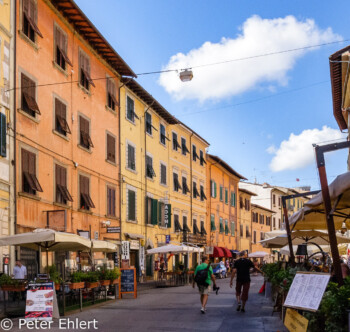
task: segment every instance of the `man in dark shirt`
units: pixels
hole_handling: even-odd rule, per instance
[[[246,251],[239,252],[239,259],[235,261],[231,277],[230,284],[231,289],[232,287],[234,278],[237,272],[236,289],[236,296],[238,305],[237,307],[237,311],[245,312],[245,304],[247,300],[250,286],[250,268],[254,268],[254,264],[248,259],[245,257],[247,256]],[[255,269],[261,273],[263,272],[259,268],[255,267]]]

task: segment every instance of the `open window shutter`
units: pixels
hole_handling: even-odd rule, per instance
[[[0,154],[2,157],[6,157],[7,148],[6,147],[6,133],[7,135],[6,129],[7,131],[6,115],[2,113],[0,113],[0,121],[1,137],[1,141]]]
[[[214,198],[218,197],[217,196],[217,185],[215,181],[214,183]]]
[[[152,199],[152,203],[151,216],[151,222],[153,225],[157,225],[157,219],[158,205],[158,201],[156,199]]]
[[[169,204],[167,204],[168,208],[168,221],[167,228],[171,228],[171,215],[172,217],[171,209],[171,205]]]

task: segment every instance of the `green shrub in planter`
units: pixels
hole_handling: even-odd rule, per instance
[[[73,283],[77,283],[85,281],[85,273],[81,271],[76,271],[71,274],[71,282]]]

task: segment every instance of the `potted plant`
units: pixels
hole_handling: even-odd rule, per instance
[[[118,283],[119,282],[119,278],[121,274],[120,269],[117,267],[115,267],[115,268],[111,270],[107,270],[107,275],[106,277],[110,280],[110,284],[113,285]]]
[[[7,274],[3,274],[0,278],[0,286],[3,291],[25,291],[25,284],[19,280],[13,279],[8,275]]]
[[[51,282],[52,280],[55,284],[55,289],[58,290],[60,289],[60,286],[63,281],[60,274],[57,270],[55,265],[52,265],[47,268],[48,272]]]
[[[99,281],[101,286],[106,286],[110,285],[109,272],[111,270],[107,270],[106,266],[105,266],[99,270],[98,273]]]
[[[78,289],[83,288],[85,287],[84,276],[85,275],[84,273],[80,271],[76,271],[71,274],[71,282],[69,285],[70,289]]]
[[[92,271],[90,271],[86,273],[84,277],[85,283],[85,287],[88,288],[95,288],[99,286],[99,277],[98,272]]]

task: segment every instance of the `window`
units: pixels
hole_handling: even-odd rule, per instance
[[[80,145],[85,148],[89,150],[91,148],[89,147],[94,147],[90,136],[90,121],[81,116],[79,116],[80,130]]]
[[[158,224],[158,200],[150,198],[151,197],[146,197],[146,210],[147,220],[147,224],[156,225]]]
[[[55,168],[56,188],[56,202],[63,204],[67,204],[67,200],[72,202],[73,200],[68,190],[67,185],[67,172],[66,168],[63,167],[56,164]]]
[[[249,227],[250,226],[246,225],[246,237],[250,237],[250,232]]]
[[[7,123],[6,116],[4,113],[0,113],[0,156],[5,157],[7,156],[6,135],[7,137]]]
[[[115,188],[108,186],[107,187],[107,216],[110,216],[115,217],[116,215],[116,192]]]
[[[134,171],[136,170],[135,157],[135,147],[130,144],[127,144],[127,168]]]
[[[127,97],[127,104],[126,102],[127,108],[127,119],[134,123],[135,122],[135,118],[139,119],[139,118],[135,112],[134,105],[134,100],[128,96]]]
[[[200,231],[201,235],[207,235],[207,233],[205,229],[205,225],[203,220],[201,220],[200,223],[201,223],[201,227]]]
[[[276,197],[274,193],[272,196],[272,201],[274,207],[276,203]]]
[[[192,145],[192,155],[193,161],[197,161],[195,160],[199,159],[199,157],[196,150],[196,146],[194,145]]]
[[[178,179],[178,175],[177,173],[173,173],[173,178],[174,192],[175,190],[177,192],[183,188],[181,186]]]
[[[273,228],[276,228],[276,219],[277,218],[273,217]]]
[[[70,129],[66,120],[67,116],[66,111],[66,105],[63,103],[57,98],[55,98],[55,130],[62,135],[67,136],[68,132],[70,135],[71,133]]]
[[[164,203],[159,201],[158,203],[159,211],[159,217],[158,215],[159,221],[159,226],[164,227],[166,227],[167,225],[165,223],[165,205]],[[168,224],[168,229],[170,227]]]
[[[165,126],[162,124],[160,124],[160,143],[164,145],[166,145],[166,141],[167,137],[166,139]]]
[[[230,202],[232,207],[235,207],[236,205],[236,196],[235,192],[231,192],[231,202]]]
[[[244,198],[240,197],[240,209],[243,209],[244,205],[243,203],[243,199]]]
[[[204,166],[205,163],[206,165],[205,157],[204,159],[204,154],[202,150],[200,150],[200,165],[203,166]]]
[[[181,142],[182,154],[186,156],[187,153],[189,153],[189,151],[186,145],[186,140],[185,138],[181,138]]]
[[[35,1],[33,0],[23,0],[23,22],[22,31],[31,41],[35,43],[35,34],[39,35],[42,39],[43,37],[37,25],[37,6]]]
[[[175,232],[183,231],[183,230],[180,224],[179,220],[179,216],[176,214],[174,214],[174,222]]]
[[[183,230],[186,232],[191,232],[191,231],[187,224],[187,216],[183,216]]]
[[[228,190],[229,189],[225,188],[225,204],[228,204]]]
[[[254,229],[253,234],[253,243],[256,243],[257,241],[256,236],[256,232]]]
[[[35,154],[24,149],[21,150],[22,166],[22,191],[30,194],[35,195],[37,191],[42,192],[43,192],[42,188],[36,176],[36,156]]]
[[[200,231],[197,224],[197,220],[195,219],[193,219],[193,234],[200,234]]]
[[[36,86],[35,82],[22,73],[21,76],[21,106],[22,110],[28,114],[34,118],[36,114],[40,115],[41,114],[36,100]]]
[[[269,226],[271,225],[271,217],[266,217],[266,225]]]
[[[128,213],[127,220],[130,221],[136,221],[136,193],[134,190],[128,189],[128,193],[127,197],[128,203],[128,210],[127,208]]]
[[[116,106],[119,106],[119,104],[116,98],[116,86],[114,80],[111,78],[107,78],[106,82],[107,88],[106,86],[107,94],[107,104],[108,108],[114,111],[116,110]]]
[[[223,201],[223,188],[224,187],[220,186],[220,201]]]
[[[278,197],[278,207],[281,207],[281,197]]]
[[[216,230],[215,219],[215,215],[213,214],[211,214],[211,231],[215,231]]]
[[[90,210],[90,208],[95,208],[95,206],[90,196],[90,188],[89,190],[90,184],[90,180],[88,177],[81,175],[79,176],[80,192],[80,208],[86,210]]]
[[[116,141],[115,137],[107,133],[107,160],[113,163],[116,163]]]
[[[235,222],[231,221],[231,235],[234,236],[235,236]]]
[[[264,232],[260,232],[260,240],[264,240]]]
[[[224,233],[224,230],[223,219],[224,218],[220,217],[219,222],[220,230],[219,228],[220,233]]]
[[[228,220],[225,220],[225,235],[228,235],[229,233]]]
[[[178,139],[177,135],[174,131],[172,134],[173,150],[177,151],[180,147],[181,148],[180,144],[179,144],[177,139]]]
[[[216,198],[217,196],[217,186],[215,181],[211,180],[211,197]]]
[[[260,224],[264,224],[264,215],[261,214],[259,218],[259,222]]]
[[[197,184],[194,180],[193,183],[193,197],[196,198],[200,196],[200,192],[199,194],[197,187]]]
[[[70,66],[73,66],[67,55],[67,35],[58,26],[54,26],[54,44],[55,60],[56,64],[60,67],[65,71],[66,70],[66,66],[67,62]]]
[[[281,226],[281,219],[279,217],[278,222],[278,227],[280,230]]]
[[[145,117],[146,132],[150,135],[152,135],[152,118],[151,114],[150,114],[146,112]]]
[[[207,198],[204,191],[204,186],[202,185],[200,185],[200,195],[201,201],[203,201],[207,199]]]
[[[167,183],[167,170],[166,165],[161,163],[160,166],[160,175],[161,173],[160,179],[160,183],[164,185],[168,184]]]
[[[155,172],[153,168],[153,160],[151,156],[147,155],[146,156],[146,174],[148,178],[152,179],[156,176]]]
[[[240,236],[243,237],[244,237],[244,231],[242,223],[240,226]]]
[[[80,85],[87,90],[89,90],[90,86],[91,85],[95,87],[95,85],[90,76],[90,61],[86,54],[81,51],[80,49],[79,58],[79,65],[80,71],[79,69],[80,77]]]
[[[190,190],[187,184],[187,179],[184,175],[182,178],[182,186],[183,194],[185,194],[185,195],[190,192]]]

